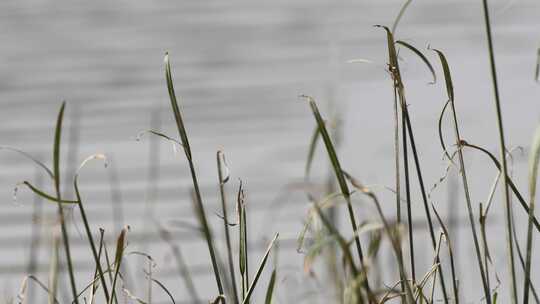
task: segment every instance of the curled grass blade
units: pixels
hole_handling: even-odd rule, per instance
[[[471,148],[482,152],[489,157],[500,172],[503,173],[500,162],[497,159],[493,154],[484,148],[477,145],[471,144],[464,140],[462,140],[459,146]],[[507,176],[508,184],[510,188],[520,203],[520,204],[527,214],[530,212],[529,207],[521,194],[512,180],[510,176]],[[540,224],[535,216],[533,219],[533,223],[537,231],[540,232]]]
[[[174,298],[171,293],[165,286],[165,285],[156,279],[152,278],[151,281],[153,282],[161,288],[167,295],[171,301],[171,303],[175,304],[175,302]]]
[[[429,84],[435,84],[437,79],[436,78],[435,70],[434,69],[432,65],[425,55],[418,49],[412,45],[404,41],[400,40],[394,42],[399,45],[403,46],[411,51],[416,55],[419,57],[429,70],[433,79]]]
[[[33,162],[38,166],[44,169],[49,177],[54,180],[54,175],[52,171],[42,162],[36,158],[29,154],[21,150],[14,148],[6,146],[0,146],[0,150],[6,150],[14,152],[19,154],[25,157]]]
[[[406,193],[410,192],[410,187],[407,182],[408,178],[407,154],[406,153],[407,143],[405,139],[407,135],[410,140],[410,145],[412,152],[418,183],[420,187],[424,210],[427,221],[432,247],[434,251],[436,248],[436,237],[432,220],[424,181],[418,154],[413,133],[412,126],[408,109],[408,104],[405,95],[405,89],[402,81],[394,39],[392,32],[385,26],[376,25],[386,31],[389,59],[389,71],[392,77],[394,88],[397,91],[402,111],[402,128],[403,136],[405,179]],[[439,265],[439,279],[443,296],[443,301],[448,304],[446,287],[443,269]],[[407,194],[407,200],[410,207],[410,196]],[[414,270],[413,266],[412,277],[415,282]],[[410,247],[413,248],[413,244],[410,239]],[[411,262],[414,262],[414,258],[411,258]]]
[[[473,238],[478,265],[483,285],[484,293],[487,303],[491,303],[491,294],[488,286],[487,275],[482,262],[482,258],[474,217],[470,195],[469,186],[462,149],[458,149],[458,154],[460,173],[462,178],[462,182],[469,219],[469,224]],[[447,92],[452,114],[455,138],[456,145],[459,147],[462,141],[459,129],[459,125],[455,106],[454,91],[449,64],[444,54],[439,50],[433,49],[438,55],[443,69]]]
[[[50,194],[48,194],[34,186],[29,182],[28,181],[24,181],[22,182],[17,184],[14,191],[14,198],[16,201],[17,191],[18,193],[18,188],[21,184],[26,186],[33,192],[40,197],[50,201],[62,204],[75,204],[79,203],[77,201],[69,200],[65,200],[61,199],[59,200]]]

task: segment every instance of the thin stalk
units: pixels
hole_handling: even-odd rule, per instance
[[[386,26],[376,26],[384,28],[387,34],[387,39],[389,58],[389,70],[394,84],[394,88],[397,92],[402,110],[402,119],[405,120],[407,133],[410,140],[410,144],[413,155],[414,162],[423,202],[425,214],[428,221],[428,226],[433,250],[436,249],[437,238],[434,229],[424,183],[418,155],[412,129],[409,113],[407,107],[407,103],[405,95],[405,88],[402,79],[397,54],[395,47],[395,43],[392,32]],[[444,302],[448,304],[448,298],[445,284],[444,273],[440,261],[437,261],[438,265],[439,277]]]
[[[533,222],[534,216],[537,181],[540,152],[540,127],[536,130],[531,151],[532,152],[529,161],[529,185],[530,199],[529,216],[527,234],[526,259],[525,270],[524,294],[523,303],[527,304],[529,297],[529,285],[531,273],[533,236]]]
[[[127,228],[123,228],[118,238],[117,243],[115,255],[115,272],[113,277],[112,286],[112,290],[111,299],[109,300],[109,304],[112,304],[114,299],[116,295],[116,283],[118,279],[119,273],[120,273],[121,263],[123,259],[123,254],[125,241],[127,230]]]
[[[409,162],[407,138],[407,126],[405,122],[405,116],[406,111],[402,104],[401,115],[401,126],[403,146],[403,170],[405,174],[405,200],[407,204],[407,219],[409,238],[410,264],[411,262],[411,272],[413,283],[414,285],[416,281],[416,268],[414,265],[414,243],[412,222],[411,197],[411,190],[409,174]]]
[[[40,230],[38,218],[42,218],[41,217],[43,213],[42,208],[42,198],[36,196],[34,200],[32,218],[33,216],[31,237],[30,246],[30,255],[27,268],[27,275],[34,275],[39,261],[38,258],[38,253],[41,241]],[[43,176],[37,172],[37,169],[35,175],[36,185],[41,188],[43,181]],[[34,297],[33,288],[30,288],[28,292],[27,299],[28,297],[27,303],[33,303]]]
[[[330,137],[327,130],[323,119],[318,109],[314,99],[312,97],[303,95],[302,97],[306,98],[308,100],[321,134],[329,157],[341,191],[347,204],[348,212],[353,232],[357,232],[358,228],[352,206],[349,189],[347,184],[338,158]],[[364,281],[364,286],[368,295],[372,294],[367,277],[367,270],[365,266],[365,262],[359,236],[355,234],[355,244],[362,268],[362,270],[366,271],[366,278]]]
[[[379,201],[376,195],[368,188],[364,186],[358,181],[348,174],[344,173],[345,177],[348,178],[352,185],[366,195],[373,201],[375,205],[389,239],[398,261],[398,266],[400,273],[400,277],[406,277],[406,275],[402,257],[401,248],[399,237],[399,233],[396,233],[397,237],[394,239],[391,228],[383,212]],[[411,304],[415,303],[412,291],[409,284],[405,283],[407,297]]]
[[[412,212],[410,194],[409,160],[408,153],[407,135],[406,114],[406,109],[402,107],[402,130],[403,152],[404,173],[405,179],[405,188],[406,196],[407,214],[408,228],[409,242],[410,260],[412,279],[414,285],[416,281],[416,275],[414,257],[415,257],[414,250],[414,243],[412,222],[413,222],[412,216]]]
[[[220,295],[224,295],[224,290],[222,285],[216,258],[215,250],[210,233],[210,228],[206,218],[206,215],[199,186],[192,155],[191,149],[181,113],[178,104],[174,88],[168,52],[164,58],[165,69],[165,73],[168,91],[178,131],[183,145],[183,149],[188,162],[193,185],[194,189],[197,207],[200,213],[200,218],[204,231],[208,232],[205,238],[211,259],[212,265],[217,286]],[[224,299],[221,303],[225,303]]]
[[[104,274],[101,264],[99,254],[96,247],[91,231],[82,200],[80,194],[77,182],[78,178],[78,174],[76,174],[74,180],[74,186],[76,197],[77,197],[78,205],[85,230],[96,266],[102,286],[103,286],[103,291],[107,304],[109,301],[109,293]]]
[[[185,285],[185,287],[193,302],[198,303],[200,302],[200,298],[196,289],[190,273],[182,254],[179,246],[173,242],[170,232],[161,227],[158,226],[159,235],[170,247],[173,255],[176,261],[180,277],[182,277]]]
[[[457,282],[457,277],[456,273],[454,256],[453,251],[454,253],[453,248],[451,240],[448,229],[447,228],[442,219],[438,213],[434,205],[432,203],[432,208],[437,219],[445,236],[448,246],[450,261],[451,268],[452,282],[455,304],[459,304],[459,298]]]
[[[96,283],[98,280],[98,274],[102,279],[104,275],[100,274],[99,273],[98,267],[97,265],[100,265],[100,263],[97,263],[94,273],[93,280],[94,280],[92,284],[91,299],[90,304],[92,304],[94,299],[94,296],[97,290],[98,286]],[[99,244],[98,257],[98,261],[101,261],[101,256],[103,248],[103,246],[104,230],[100,228],[100,237]],[[103,280],[102,283],[104,282]]]
[[[109,256],[106,242],[104,240],[103,242],[103,246],[105,255],[105,259],[107,264],[107,271],[111,285],[113,284],[113,276],[112,271],[113,273],[112,265]],[[115,304],[118,304],[118,300],[117,297],[116,292],[111,292],[111,295],[110,302],[112,298],[113,301],[114,299]],[[114,290],[115,288],[113,285],[112,289]]]
[[[485,278],[486,282],[486,286],[488,290],[491,290],[489,274],[489,265],[490,257],[488,244],[487,239],[486,225],[487,215],[482,203],[480,203],[479,206],[479,215],[480,231],[480,235],[482,243],[484,260],[484,267],[486,276]]]
[[[511,301],[513,304],[517,304],[518,300],[513,245],[513,237],[511,231],[511,211],[510,198],[508,188],[508,172],[506,156],[506,149],[501,107],[498,84],[496,67],[494,55],[494,50],[488,4],[486,0],[482,0],[486,32],[490,62],[491,76],[493,85],[495,106],[496,110],[498,131],[499,135],[500,151],[500,156],[502,165],[503,179],[503,194],[505,203],[507,250],[509,258],[508,262],[511,282]]]
[[[216,154],[217,165],[218,171],[218,178],[220,193],[222,210],[225,235],[226,242],[228,263],[231,280],[232,284],[231,288],[233,293],[233,297],[234,303],[239,303],[234,266],[232,249],[230,237],[230,232],[227,213],[227,208],[225,190],[225,184],[229,178],[228,173],[225,177],[223,173],[223,168],[225,164],[225,160],[224,155],[222,151],[218,151]]]
[[[519,264],[520,264],[524,272],[525,270],[525,260],[522,253],[521,249],[519,245],[517,233],[514,223],[515,223],[514,215],[512,212],[512,218],[513,228],[512,226],[513,233],[516,249],[516,251],[518,255]],[[535,303],[540,304],[540,299],[532,281],[533,280],[529,278],[528,283],[529,281],[530,288],[532,293],[535,300]]]
[[[58,235],[56,231],[53,231],[52,246],[52,252],[50,261],[49,266],[49,279],[48,286],[49,284],[48,291],[49,289],[48,296],[48,304],[53,304],[58,303],[56,297],[58,286],[58,272],[59,250],[59,243],[60,243]]]
[[[399,157],[400,153],[399,148],[399,113],[398,109],[399,107],[397,95],[397,91],[398,90],[394,89],[394,147],[395,169],[395,182],[396,204],[396,216],[398,227],[401,223],[401,199],[400,176],[400,161]],[[402,294],[401,299],[402,303],[405,303],[405,289],[406,277],[400,277],[400,285]],[[403,261],[403,254],[401,249],[398,254],[402,255],[398,258]]]
[[[482,261],[482,255],[481,255],[479,243],[471,200],[463,153],[462,149],[459,148],[462,141],[460,134],[455,104],[453,85],[449,66],[445,56],[441,51],[434,49],[434,50],[438,55],[443,67],[448,97],[450,101],[450,106],[452,113],[452,118],[456,144],[458,147],[459,170],[461,174],[463,187],[466,201],[471,230],[476,253],[477,260],[482,280],[485,297],[488,304],[491,304],[491,294],[487,284],[486,273]]]
[[[491,159],[498,170],[502,173],[501,164],[493,154],[487,150],[479,146],[469,143],[462,139],[460,146],[463,147],[467,147],[475,149],[484,153]],[[510,188],[520,203],[521,207],[529,214],[530,210],[525,200],[519,191],[509,175],[507,175],[508,184]],[[535,216],[533,220],[534,225],[537,231],[540,232],[540,224]]]
[[[71,288],[73,297],[75,298],[75,304],[78,304],[76,283],[75,281],[74,270],[72,262],[68,235],[62,204],[60,203],[61,199],[60,180],[60,148],[62,125],[64,111],[66,103],[63,102],[58,115],[55,133],[53,160],[54,170],[54,183],[56,194],[56,198],[58,202],[58,215],[61,226],[62,236],[66,257]]]

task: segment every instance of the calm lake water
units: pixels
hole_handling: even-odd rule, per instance
[[[344,169],[377,191],[388,217],[394,217],[394,194],[384,188],[394,186],[392,83],[386,71],[386,36],[375,24],[391,25],[404,1],[387,0],[369,1],[330,0],[126,1],[9,0],[0,2],[0,145],[20,148],[51,166],[55,118],[62,100],[67,102],[62,151],[64,196],[73,197],[71,180],[81,160],[94,153],[105,153],[109,159],[107,170],[96,160],[81,172],[80,187],[93,231],[103,226],[112,253],[116,236],[124,225],[130,224],[128,251],[145,251],[157,262],[152,274],[172,291],[179,304],[192,302],[178,271],[176,259],[158,233],[160,226],[168,230],[188,264],[203,303],[217,294],[205,244],[193,228],[196,223],[190,198],[191,180],[183,153],[175,154],[171,143],[145,134],[137,141],[138,132],[154,128],[175,137],[174,119],[170,110],[162,63],[165,50],[171,54],[177,92],[181,101],[209,218],[215,230],[220,252],[224,254],[219,202],[215,154],[219,148],[226,152],[231,175],[227,188],[232,213],[239,178],[244,181],[247,197],[252,255],[250,262],[253,271],[273,234],[280,232],[279,267],[277,303],[291,303],[303,300],[326,304],[332,295],[319,293],[325,284],[322,272],[316,280],[303,273],[303,255],[296,252],[296,240],[309,207],[302,184],[307,151],[315,124],[308,105],[296,96],[304,93],[315,97],[326,118],[339,117],[341,131],[339,153]],[[481,1],[464,0],[442,1],[413,0],[395,35],[423,50],[434,65],[440,80],[430,86],[431,76],[419,58],[404,48],[400,53],[411,117],[428,190],[445,174],[447,161],[443,160],[437,133],[438,114],[447,98],[436,54],[426,50],[427,45],[445,51],[452,69],[462,136],[469,142],[479,144],[498,154],[497,134],[483,20]],[[539,121],[540,88],[534,80],[536,51],[540,44],[540,2],[532,0],[491,1],[495,44],[508,147],[524,147],[514,151],[512,166],[517,186],[527,198],[527,156],[533,132]],[[52,181],[31,163],[13,152],[3,151],[0,155],[0,266],[1,302],[17,295],[21,280],[31,267],[40,280],[47,281],[55,205],[37,200],[26,188],[19,189],[15,203],[12,191],[18,182],[28,180],[52,193]],[[460,180],[452,169],[447,182],[436,188],[429,197],[450,225],[458,262],[459,284],[465,303],[481,303],[482,293]],[[497,190],[488,225],[494,267],[501,281],[502,303],[507,301],[508,287],[503,205]],[[486,202],[496,170],[485,156],[473,152],[465,152],[475,213],[479,202]],[[414,173],[412,195],[418,277],[429,271],[433,255],[424,220],[423,205]],[[70,231],[79,290],[93,277],[91,257],[78,212],[70,212]],[[126,256],[126,287],[139,297],[145,297],[145,259],[135,255]],[[392,285],[397,281],[389,250],[380,257],[381,284]],[[313,181],[324,185],[329,168],[323,149],[317,150]],[[359,221],[378,219],[370,201],[355,195]],[[516,206],[515,213],[520,244],[525,247],[525,212]],[[62,303],[69,299],[68,278],[62,275],[59,296]],[[153,291],[155,303],[168,303],[167,296],[156,286]],[[43,292],[32,285],[31,303],[43,302]],[[269,274],[265,273],[255,297],[263,297]],[[444,130],[448,142],[452,142],[451,120],[445,120]],[[348,64],[348,60],[361,58],[369,63]],[[532,268],[540,266],[537,253]],[[446,252],[441,260],[448,265]],[[350,232],[343,222],[343,232]]]

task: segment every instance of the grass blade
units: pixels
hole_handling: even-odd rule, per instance
[[[491,30],[491,25],[488,5],[487,0],[482,0],[485,25],[490,62],[490,68],[493,87],[494,99],[494,103],[496,111],[497,124],[499,136],[500,150],[500,156],[502,165],[503,179],[503,195],[505,204],[506,230],[506,237],[508,260],[511,284],[511,303],[517,304],[518,300],[513,245],[513,237],[511,231],[511,210],[510,198],[508,189],[509,185],[508,180],[508,172],[506,156],[506,148],[500,98],[498,84],[493,42]]]
[[[239,226],[239,268],[241,276],[242,288],[242,301],[246,298],[247,293],[249,284],[248,268],[247,241],[247,220],[246,216],[245,195],[243,189],[243,184],[241,180],[240,181],[237,197],[237,207]]]
[[[527,235],[526,260],[523,303],[528,303],[529,295],[529,285],[531,273],[532,254],[533,234],[532,236],[533,228],[533,224],[535,205],[536,192],[538,172],[538,168],[540,157],[540,127],[538,127],[535,133],[531,149],[531,153],[529,161],[529,188],[530,196],[529,215]]]
[[[277,273],[275,268],[272,273],[266,293],[265,300],[265,304],[271,304],[272,302],[273,291],[274,291]]]
[[[433,67],[425,55],[419,50],[417,48],[406,42],[401,40],[399,40],[395,42],[397,44],[405,47],[411,51],[421,59],[425,64],[429,70],[433,79],[429,84],[435,84],[436,82],[436,76],[435,71]]]
[[[412,0],[406,0],[402,7],[401,8],[392,26],[392,32],[394,35],[396,31],[400,21],[402,18],[409,5],[411,4]]]
[[[451,242],[451,238],[448,230],[442,219],[438,213],[434,205],[432,205],[432,208],[441,228],[442,229],[445,236],[449,253],[451,269],[452,278],[452,282],[455,304],[459,304],[459,297],[458,288],[457,281],[458,283],[455,266],[455,261],[453,252],[453,248]]]
[[[475,149],[484,153],[489,157],[497,168],[502,174],[501,164],[493,154],[484,148],[480,147],[480,146],[469,143],[464,140],[459,144],[463,147],[467,147]],[[527,214],[529,214],[529,207],[523,197],[510,177],[511,176],[507,176],[509,186],[520,203],[520,204]],[[533,220],[534,225],[537,231],[540,232],[540,224],[535,216]]]
[[[368,188],[363,185],[358,181],[348,174],[343,172],[345,177],[350,181],[352,185],[362,193],[368,196],[374,203],[376,207],[378,214],[382,221],[386,232],[390,241],[398,262],[398,266],[400,274],[400,277],[406,278],[406,275],[401,250],[401,246],[399,238],[399,234],[395,239],[393,236],[392,230],[382,210],[382,208],[376,195]],[[409,284],[405,283],[406,294],[408,299],[411,304],[415,303],[412,291]],[[439,263],[439,259],[437,259],[437,263]]]
[[[63,241],[66,257],[71,288],[71,289],[75,304],[78,304],[77,291],[69,243],[69,241],[62,204],[60,185],[60,148],[63,117],[66,103],[63,102],[60,109],[57,119],[54,141],[53,152],[53,162],[54,184],[56,192],[56,197],[58,204],[58,215],[61,227]]]
[[[229,178],[228,171],[226,177],[224,174],[223,169],[226,165],[225,157],[223,151],[218,151],[216,154],[217,165],[218,171],[218,178],[220,193],[224,228],[227,251],[228,265],[231,278],[231,286],[234,303],[238,303],[239,301],[236,283],[236,279],[233,259],[233,255],[231,243],[230,230],[227,213],[227,208],[225,190],[224,188],[227,181]]]
[[[86,233],[91,249],[96,267],[101,283],[103,287],[104,294],[107,304],[109,301],[109,293],[108,289],[101,264],[99,255],[96,249],[96,247],[91,231],[78,186],[78,180],[79,174],[81,170],[85,165],[85,164],[91,160],[97,159],[105,161],[105,167],[107,166],[106,157],[102,154],[95,154],[86,158],[81,164],[75,174],[73,183],[79,209]]]
[[[243,301],[242,304],[244,304],[248,303],[251,296],[256,285],[263,270],[271,250],[274,245],[274,244],[279,236],[279,234],[276,234],[268,246],[266,251],[260,263],[256,273],[253,280]]]
[[[205,232],[205,237],[211,260],[217,286],[220,295],[224,294],[223,287],[221,281],[213,244],[209,226],[207,220],[197,178],[194,165],[192,158],[192,154],[186,130],[184,126],[183,119],[178,104],[174,88],[168,52],[166,54],[164,60],[166,81],[169,95],[177,127],[179,133],[186,157],[188,161],[194,189],[195,193],[195,198],[196,204],[201,216],[200,217],[201,223]]]
[[[125,246],[126,239],[126,235],[129,228],[125,227],[126,228],[123,228],[117,240],[117,243],[115,257],[115,261],[114,263],[115,267],[114,276],[111,287],[112,291],[110,301],[109,299],[109,304],[111,304],[116,294],[116,284],[119,274]]]
[[[483,285],[484,293],[487,303],[491,303],[491,294],[488,286],[487,277],[482,260],[482,256],[480,251],[480,247],[478,239],[472,206],[465,164],[462,149],[458,149],[459,166],[460,170],[467,207],[469,218],[469,224],[471,228],[476,254],[478,265],[480,272]],[[457,115],[455,107],[454,92],[450,69],[445,55],[439,50],[433,49],[438,55],[443,68],[447,92],[451,107],[456,145],[459,147],[462,141],[459,129]]]
[[[173,242],[170,232],[162,227],[158,225],[158,229],[160,237],[170,246],[173,255],[176,261],[180,277],[182,277],[185,285],[185,287],[193,302],[197,303],[201,302],[190,273],[182,254],[179,246]]]
[[[52,304],[57,303],[56,297],[58,286],[58,273],[59,251],[59,238],[56,232],[53,232],[52,249],[51,261],[49,265],[49,279],[48,286],[49,284],[48,291],[49,289],[48,296],[48,304]]]
[[[2,150],[2,149],[15,152],[25,157],[33,162],[40,167],[44,169],[49,177],[54,180],[54,174],[43,162],[29,154],[21,150],[14,148],[6,146],[0,146],[0,150]]]
[[[309,103],[316,121],[320,133],[323,140],[335,174],[341,191],[347,203],[348,212],[353,232],[357,231],[358,227],[357,226],[355,217],[350,198],[350,192],[347,184],[338,158],[322,117],[319,111],[314,99],[309,96],[304,95],[300,96],[307,99]],[[363,269],[365,269],[363,253],[359,237],[355,235],[355,242],[358,255]],[[368,279],[364,280],[364,286],[368,294],[371,294]]]
[[[425,215],[426,217],[433,250],[436,250],[437,237],[436,237],[432,220],[423,178],[418,154],[413,133],[412,126],[408,109],[408,105],[405,94],[405,89],[403,84],[398,61],[397,53],[395,49],[394,37],[392,33],[387,27],[378,25],[377,27],[383,28],[386,32],[388,48],[389,62],[389,70],[393,80],[394,90],[397,90],[398,95],[402,111],[402,119],[405,123],[403,127],[403,137],[406,137],[405,128],[410,141],[410,145],[412,152],[417,176],[423,203]],[[446,287],[443,270],[440,261],[437,261],[439,269],[439,279],[443,296],[443,301],[448,304]],[[407,179],[408,173],[405,169],[406,183],[406,191],[408,191]],[[404,153],[404,163],[407,163],[406,153]],[[406,150],[407,145],[404,139],[404,150]],[[415,279],[413,275],[413,281]]]

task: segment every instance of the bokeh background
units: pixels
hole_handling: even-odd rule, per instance
[[[64,99],[67,103],[62,149],[63,195],[73,197],[71,179],[82,159],[94,153],[105,153],[110,163],[106,169],[98,162],[91,163],[81,172],[80,185],[93,230],[104,227],[110,248],[123,225],[130,225],[128,251],[145,251],[156,260],[154,275],[172,291],[178,303],[191,303],[169,245],[160,235],[158,226],[167,229],[186,260],[202,299],[207,301],[217,294],[204,241],[189,225],[196,223],[190,199],[190,178],[183,152],[175,154],[169,142],[145,135],[136,140],[140,131],[152,129],[176,136],[164,78],[163,55],[169,51],[205,201],[220,247],[222,240],[215,154],[218,149],[225,151],[232,177],[227,186],[232,213],[239,178],[245,183],[248,205],[252,270],[274,232],[280,232],[278,304],[305,300],[326,303],[324,274],[312,279],[303,272],[303,255],[296,252],[296,240],[309,206],[302,181],[309,142],[315,125],[308,105],[297,96],[304,93],[316,98],[325,116],[338,126],[340,157],[346,170],[376,190],[390,218],[394,215],[393,194],[383,186],[393,186],[393,86],[386,69],[386,36],[373,24],[391,25],[404,1],[390,0],[365,1],[335,0],[125,1],[5,0],[0,5],[0,145],[21,148],[50,166],[56,113]],[[464,138],[499,153],[481,2],[469,0],[414,0],[403,18],[395,36],[424,50],[442,80],[440,64],[428,45],[445,51],[451,66],[456,92],[456,103]],[[540,2],[533,0],[491,0],[493,28],[508,146],[524,148],[514,152],[513,168],[518,187],[526,194],[527,156],[534,129],[538,123],[540,88],[534,78],[536,51],[540,43]],[[55,206],[38,200],[26,189],[20,188],[14,201],[14,187],[26,179],[51,191],[52,182],[36,166],[17,154],[0,149],[0,301],[5,302],[16,296],[22,279],[30,271],[46,283]],[[400,53],[410,109],[427,187],[431,188],[446,171],[437,135],[438,114],[446,99],[443,80],[428,86],[431,76],[419,58],[403,48]],[[450,225],[457,253],[460,287],[467,303],[481,303],[481,288],[460,183],[453,170],[444,184],[434,190],[430,198]],[[502,204],[497,190],[489,226],[494,266],[500,276],[502,297],[508,291]],[[475,210],[486,200],[496,170],[482,154],[466,153]],[[80,289],[94,272],[78,212],[71,212],[69,227]],[[426,234],[420,193],[413,187],[413,201],[419,273],[428,272],[433,256]],[[126,287],[143,298],[145,260],[134,255],[127,257]],[[381,255],[381,284],[394,285],[396,277],[390,250]],[[313,183],[323,185],[328,178],[328,163],[323,150],[318,148]],[[370,202],[357,196],[357,213],[360,221],[376,219]],[[59,296],[63,303],[69,298],[68,281],[64,274]],[[42,292],[33,288],[30,304],[43,302]],[[155,289],[156,303],[166,303],[168,297]],[[516,207],[517,223],[524,223],[524,212]],[[525,245],[525,229],[519,229],[520,242]],[[445,130],[451,142],[451,126],[447,120]],[[370,62],[352,64],[347,61],[360,58]],[[540,266],[537,254],[532,268]],[[262,287],[256,296],[264,295]]]

